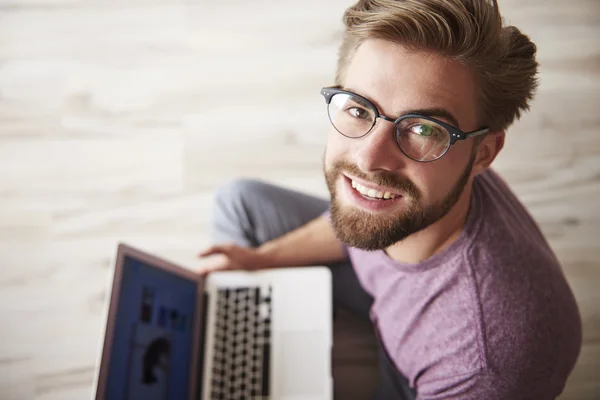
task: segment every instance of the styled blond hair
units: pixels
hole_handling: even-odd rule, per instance
[[[360,0],[344,12],[343,21],[346,27],[339,55],[336,79],[337,85],[343,86],[345,68],[362,42],[370,38],[387,40],[414,50],[432,51],[455,60],[469,67],[472,71],[477,84],[480,122],[494,131],[504,130],[521,116],[521,112],[529,109],[529,102],[533,97],[538,84],[537,79],[538,64],[535,59],[536,46],[514,26],[504,26],[496,0]]]

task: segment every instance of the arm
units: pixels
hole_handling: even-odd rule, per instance
[[[324,215],[317,218],[303,226],[281,237],[264,244],[257,249],[260,254],[266,259],[266,267],[280,267],[303,266],[323,264],[328,264],[342,261],[347,257],[341,243],[336,237],[332,226],[328,217]]]
[[[200,258],[217,254],[218,259],[208,263],[200,268],[199,272],[203,274],[220,270],[250,270],[299,266],[319,265],[335,263],[344,260],[347,256],[340,241],[336,238],[333,228],[327,215],[323,215],[306,224],[274,240],[267,242],[256,248],[243,247],[233,244],[220,245],[214,246],[199,254]]]

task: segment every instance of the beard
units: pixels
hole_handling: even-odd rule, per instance
[[[331,197],[330,209],[332,225],[337,237],[348,246],[368,251],[372,251],[384,249],[400,241],[413,234],[423,230],[438,221],[446,215],[458,201],[470,177],[475,158],[475,152],[473,152],[467,166],[456,183],[442,201],[426,206],[420,204],[421,193],[413,182],[388,172],[380,172],[376,174],[366,174],[353,164],[343,161],[336,161],[328,171],[324,166],[324,174]],[[336,191],[336,184],[343,172],[373,183],[379,186],[386,186],[395,189],[395,193],[402,194],[407,208],[394,214],[376,214],[341,204]]]

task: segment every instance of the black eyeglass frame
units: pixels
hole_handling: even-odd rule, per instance
[[[396,126],[395,133],[396,142],[403,154],[415,161],[420,162],[431,162],[439,159],[445,155],[453,144],[459,140],[464,140],[490,132],[490,128],[484,128],[469,132],[464,132],[457,128],[435,118],[418,114],[406,114],[394,119],[381,114],[375,105],[368,99],[355,93],[334,87],[325,87],[321,89],[321,93],[324,97],[328,108],[328,116],[332,125],[338,132],[344,136],[352,139],[356,139],[364,137],[369,134],[376,124],[378,118],[391,122]],[[433,160],[419,160],[412,157],[405,152],[399,142],[399,137],[400,133],[398,129],[398,124],[403,120],[409,118],[416,118],[428,120],[444,127],[450,133],[450,143],[444,152]],[[339,130],[331,120],[329,113],[329,106],[334,95],[343,94],[357,97],[371,107],[375,114],[372,125],[362,136],[349,136]]]

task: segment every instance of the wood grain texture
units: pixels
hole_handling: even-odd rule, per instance
[[[193,254],[208,243],[207,225],[212,191],[219,183],[241,176],[258,177],[323,196],[327,195],[320,168],[327,124],[319,88],[331,84],[341,32],[341,13],[352,1],[232,0],[226,2],[151,0],[0,0],[0,327],[0,399],[64,400],[89,398],[93,372],[102,334],[102,310],[112,254],[118,241],[125,241],[191,267],[198,265]],[[597,399],[600,395],[600,218],[600,1],[594,0],[499,0],[506,19],[530,35],[538,45],[542,84],[531,111],[509,130],[506,145],[495,165],[538,221],[560,260],[582,310],[585,346],[562,399]]]

